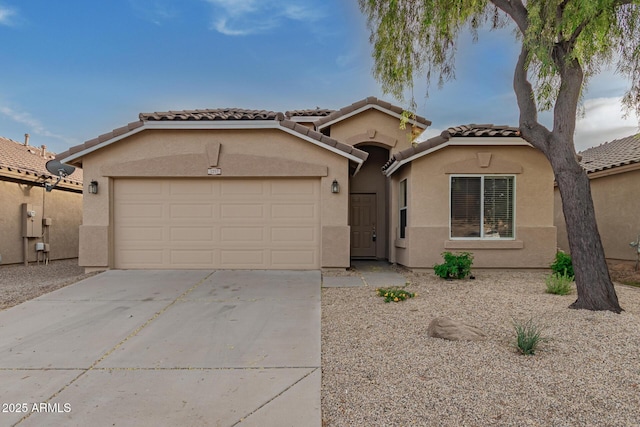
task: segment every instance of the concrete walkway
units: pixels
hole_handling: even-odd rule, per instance
[[[393,270],[392,265],[385,261],[372,261],[365,260],[361,261],[351,261],[356,274],[351,276],[340,276],[336,277],[328,276],[323,276],[322,287],[348,287],[369,286],[374,288],[385,287],[394,287],[406,285],[406,278],[402,275]]]
[[[0,312],[0,403],[8,405],[0,414],[0,425],[39,426],[176,426],[321,426],[320,403],[320,273],[281,271],[199,271],[109,271],[9,309]]]

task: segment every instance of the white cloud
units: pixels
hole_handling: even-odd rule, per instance
[[[174,3],[169,0],[129,0],[129,3],[136,13],[143,18],[157,25],[161,25],[165,22],[175,17],[177,13],[173,5]]]
[[[0,25],[6,25],[10,26],[14,24],[14,20],[12,19],[16,16],[16,12],[14,10],[4,6],[0,5]]]
[[[6,116],[16,122],[27,126],[30,134],[31,133],[45,137],[55,138],[65,142],[70,142],[69,139],[61,135],[48,131],[38,120],[34,118],[28,113],[15,111],[8,107],[4,106],[0,108],[0,113]]]
[[[576,123],[576,130],[574,138],[576,150],[581,151],[594,146],[616,139],[632,135],[638,132],[638,117],[632,113],[625,119],[623,108],[621,104],[621,97],[604,97],[585,100],[584,105],[584,117],[579,117]]]
[[[311,22],[318,20],[322,15],[318,9],[311,6],[308,1],[278,0],[205,0],[214,7],[214,15],[211,28],[225,35],[234,36],[240,36],[263,33],[284,24],[285,20]]]

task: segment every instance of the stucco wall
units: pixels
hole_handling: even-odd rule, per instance
[[[86,182],[96,179],[99,183],[99,194],[86,196],[84,205],[83,222],[80,235],[82,251],[79,264],[90,269],[108,268],[113,266],[112,212],[111,207],[113,180],[119,177],[202,177],[208,179],[223,179],[227,177],[316,177],[320,178],[322,267],[349,267],[348,193],[346,189],[348,182],[348,159],[277,129],[238,130],[147,130],[115,143],[88,155],[82,160]],[[213,161],[221,171],[221,176],[209,176],[207,171]],[[335,178],[344,190],[337,194],[331,194],[330,187]],[[211,147],[220,144],[218,159],[213,159]]]
[[[474,253],[474,267],[485,268],[546,268],[553,259],[556,248],[556,230],[553,224],[554,207],[553,188],[553,174],[550,166],[542,154],[533,148],[521,146],[500,147],[496,146],[473,147],[465,146],[451,146],[412,161],[410,173],[402,170],[394,174],[391,199],[397,200],[397,184],[404,176],[408,177],[409,185],[408,221],[406,242],[399,242],[407,248],[396,248],[396,261],[412,268],[431,268],[434,264],[442,262],[441,252],[446,251],[466,251]],[[449,176],[453,174],[513,174],[515,178],[515,238],[495,240],[449,240]],[[490,167],[480,168],[476,153],[491,153]],[[392,220],[397,227],[397,203]]]
[[[52,219],[52,225],[46,229],[47,240],[50,244],[50,251],[49,258],[52,260],[78,257],[78,236],[82,215],[82,194],[55,189],[48,194],[40,184],[33,185],[0,180],[0,237],[0,254],[2,258],[2,264],[24,263],[22,229],[22,204],[27,203],[42,207],[44,211],[40,212],[40,218],[47,217]],[[36,260],[35,243],[43,240],[38,238],[29,238],[28,257],[29,262]]]
[[[637,191],[640,187],[640,168],[622,173],[608,175],[600,173],[600,176],[590,180],[592,194],[598,227],[606,257],[610,259],[629,260],[636,260],[636,255],[634,249],[630,247],[629,243],[635,241],[640,231],[640,198]],[[559,190],[555,188],[555,224],[558,230],[558,247],[569,253],[569,246]]]
[[[350,145],[367,144],[384,146],[390,150],[392,154],[407,148],[411,147],[411,124],[404,129],[400,129],[400,119],[394,117],[375,109],[369,109],[330,126],[330,137]]]

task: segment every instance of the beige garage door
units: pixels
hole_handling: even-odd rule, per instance
[[[259,269],[319,269],[319,198],[319,179],[117,179],[114,183],[114,250],[116,268],[180,269],[185,268]]]

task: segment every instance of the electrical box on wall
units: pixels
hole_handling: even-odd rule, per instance
[[[24,203],[22,205],[22,237],[42,237],[42,207],[36,205]]]

